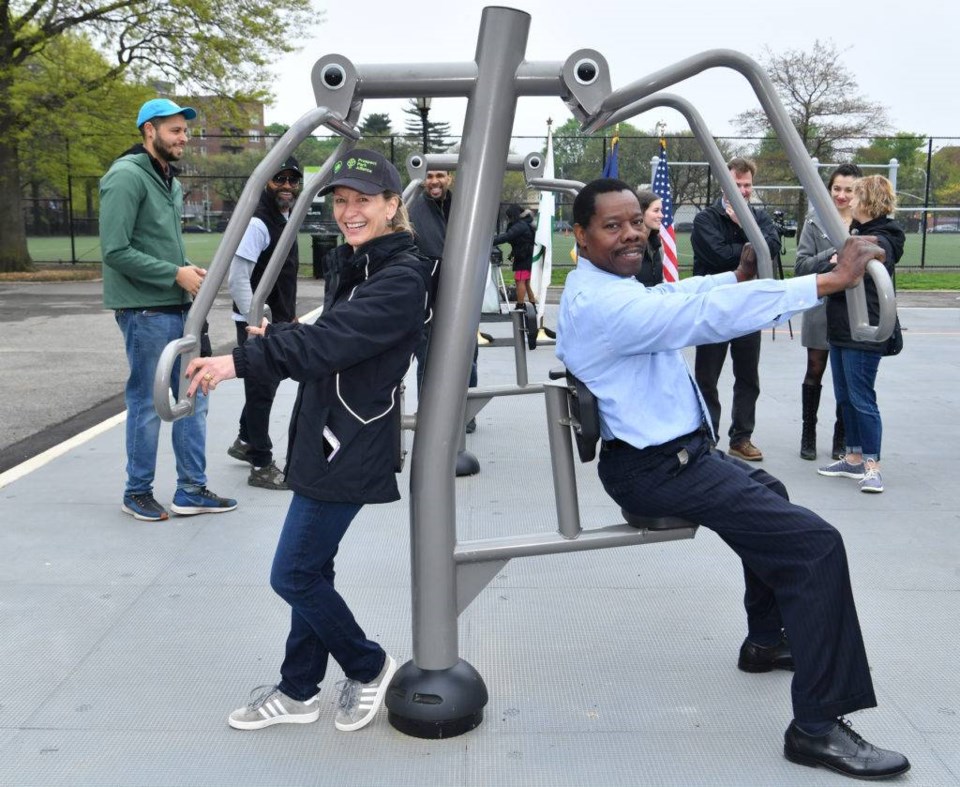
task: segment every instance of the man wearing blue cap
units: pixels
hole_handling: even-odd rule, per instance
[[[181,232],[183,196],[174,163],[182,157],[187,140],[187,121],[196,118],[196,111],[162,97],[145,102],[139,112],[136,123],[144,141],[120,155],[100,182],[100,236],[103,260],[104,305],[113,311],[124,337],[130,372],[125,389],[126,411],[127,480],[121,510],[138,519],[153,522],[169,518],[166,510],[154,499],[153,490],[160,424],[153,402],[153,381],[160,354],[167,344],[182,337],[188,310],[207,272],[187,262]],[[193,415],[173,422],[173,445],[177,469],[177,486],[171,509],[181,515],[232,511],[237,501],[217,496],[206,487],[205,462],[205,425],[207,402],[198,396]],[[174,395],[178,394],[179,364],[175,364],[171,380]]]

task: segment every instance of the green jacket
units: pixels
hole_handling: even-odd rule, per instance
[[[140,145],[115,161],[100,183],[100,237],[103,263],[104,305],[108,309],[141,308],[182,304],[191,301],[189,294],[175,283],[177,269],[187,264],[181,229],[183,195],[179,181],[174,178],[169,189],[154,169],[149,156]]]

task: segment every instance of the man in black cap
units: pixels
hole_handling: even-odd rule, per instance
[[[234,315],[238,344],[242,345],[247,339],[247,318],[255,291],[271,258],[301,190],[303,173],[297,160],[291,156],[281,166],[265,187],[254,215],[250,221],[232,262],[229,277],[229,287],[234,303]],[[229,456],[252,465],[248,481],[251,486],[274,490],[287,490],[284,475],[273,460],[269,426],[270,415],[279,381],[248,377],[244,379],[245,404],[240,416],[239,435],[228,450]],[[266,300],[273,323],[297,322],[295,309],[299,259],[297,243],[293,242],[275,283]]]

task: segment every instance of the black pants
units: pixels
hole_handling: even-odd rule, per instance
[[[257,467],[264,467],[272,462],[272,442],[269,435],[269,424],[272,407],[279,384],[279,380],[264,380],[246,376],[243,380],[245,393],[245,403],[240,417],[238,438],[249,445],[247,454],[250,462]],[[236,322],[238,346],[247,341],[246,322]]]
[[[759,366],[761,335],[759,331],[726,342],[696,346],[695,377],[708,409],[715,434],[720,437],[719,425],[721,410],[717,386],[729,346],[733,367],[734,381],[730,428],[728,432],[731,444],[750,438],[754,432],[756,416],[756,403],[760,393]]]
[[[784,484],[769,474],[716,450],[702,433],[694,433],[683,443],[640,451],[618,441],[614,447],[600,451],[599,474],[607,493],[624,509],[647,517],[677,516],[715,531],[742,560],[746,586],[747,635],[761,641],[786,629],[796,666],[792,687],[793,715],[798,721],[817,722],[876,705],[872,683],[851,587],[844,546],[839,532],[812,511],[789,502]]]

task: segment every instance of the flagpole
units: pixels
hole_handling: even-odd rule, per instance
[[[660,234],[662,253],[662,277],[665,282],[679,282],[679,267],[673,216],[673,208],[667,161],[666,142],[665,134],[666,130],[666,123],[660,120],[655,126],[659,139],[659,155],[651,190],[661,198],[663,218]]]
[[[535,243],[540,246],[539,259],[534,266],[534,274],[537,278],[535,282],[531,282],[535,289],[539,310],[539,319],[540,333],[544,335],[543,326],[548,290],[552,274],[552,244],[555,208],[555,196],[553,192],[542,190],[539,196],[537,229],[535,235]],[[555,179],[552,137],[552,118],[547,118],[547,142],[544,163],[543,178],[550,180]],[[540,335],[541,340],[547,336]]]

